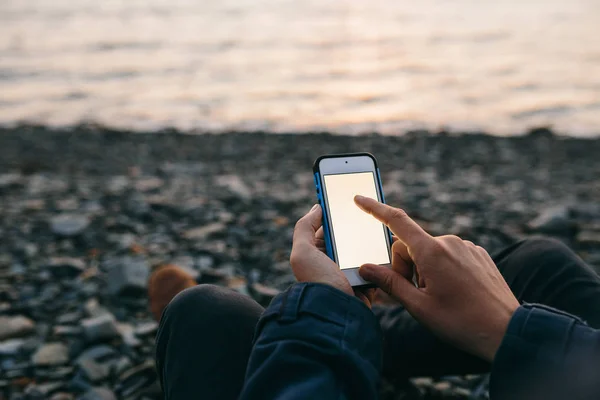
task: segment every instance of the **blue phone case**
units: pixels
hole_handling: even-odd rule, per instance
[[[322,155],[316,159],[313,165],[314,178],[317,194],[317,199],[323,212],[323,222],[324,236],[327,254],[332,260],[336,262],[332,246],[331,232],[327,215],[327,210],[325,206],[319,168],[319,162],[325,158],[331,158],[355,156],[367,156],[373,159],[377,175],[377,183],[381,197],[381,202],[385,203],[379,167],[375,158],[372,154],[364,152],[362,153],[348,153],[342,154]],[[388,234],[390,247],[392,243],[392,235],[389,229],[385,228]]]

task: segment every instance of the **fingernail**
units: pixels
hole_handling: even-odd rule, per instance
[[[360,195],[356,195],[354,198],[356,202],[362,202],[367,199],[364,196]]]
[[[312,212],[318,209],[319,205],[320,204],[315,204],[311,209],[310,211]]]
[[[369,280],[374,276],[375,272],[373,266],[368,264],[360,267],[359,271],[359,275],[364,279]]]

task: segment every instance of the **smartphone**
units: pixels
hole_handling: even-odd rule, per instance
[[[352,286],[361,286],[371,284],[361,278],[358,272],[360,266],[366,263],[372,263],[387,266],[391,266],[391,249],[392,237],[388,227],[360,209],[354,202],[354,195],[360,195],[384,202],[384,199],[378,166],[375,157],[368,153],[349,154],[323,155],[316,160],[313,166],[314,177],[318,199],[323,211],[323,226],[328,256],[338,264]]]

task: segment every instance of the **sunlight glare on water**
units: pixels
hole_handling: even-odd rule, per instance
[[[305,131],[318,128],[351,133],[374,131],[397,133],[410,128],[448,126],[457,130],[483,130],[498,134],[517,134],[534,125],[550,124],[567,135],[595,135],[600,133],[600,0],[523,0],[519,1],[441,0],[416,1],[400,0],[293,1],[283,0],[121,0],[5,0],[0,3],[0,125],[23,121],[62,126],[89,120],[117,128],[150,129],[173,127],[187,130],[262,129],[277,131]]]

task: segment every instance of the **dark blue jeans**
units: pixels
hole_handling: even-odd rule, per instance
[[[186,290],[175,297],[163,313],[157,338],[157,368],[167,399],[205,398],[210,399],[236,399],[241,390],[247,362],[251,351],[254,327],[264,309],[255,301],[234,291],[211,285],[200,285]],[[558,241],[547,239],[530,239],[514,244],[492,258],[520,302],[544,304],[562,310],[586,320],[592,327],[600,328],[600,277],[567,247]],[[439,340],[410,316],[401,306],[389,307],[376,306],[372,308],[380,321],[384,335],[384,375],[389,379],[403,379],[413,376],[435,376],[486,372],[491,367],[487,362],[465,353]]]

